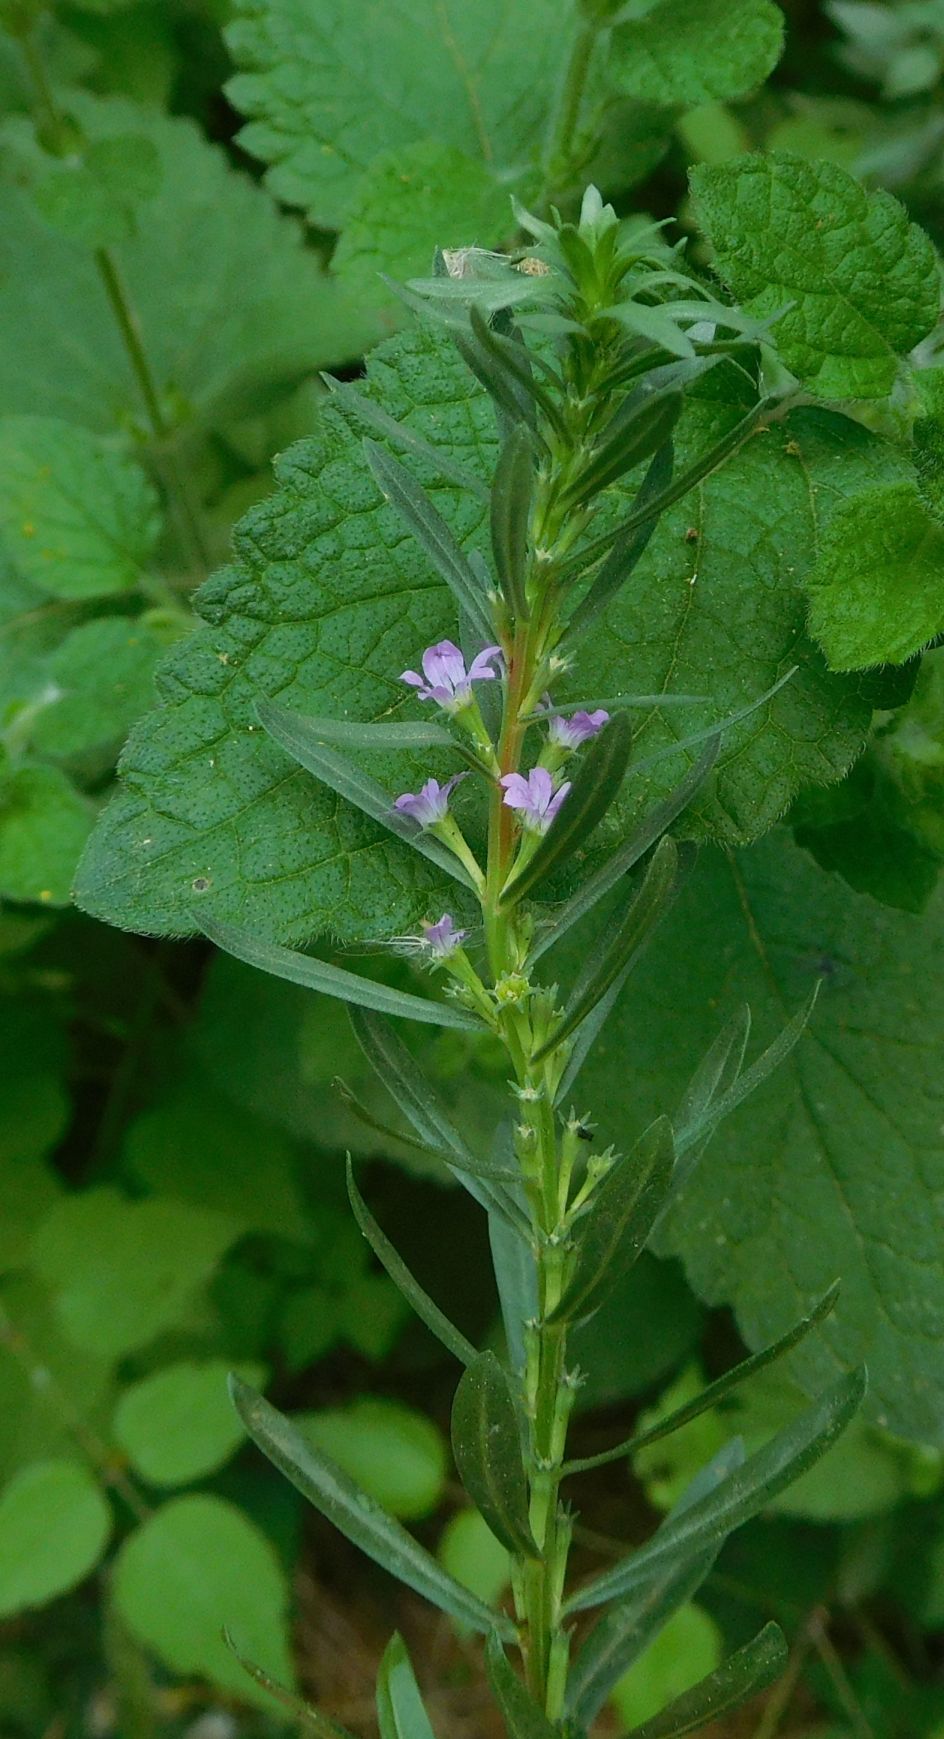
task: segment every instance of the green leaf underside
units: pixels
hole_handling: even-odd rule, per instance
[[[944,630],[944,528],[925,508],[914,484],[903,483],[869,491],[836,512],[806,583],[811,597],[810,628],[834,670],[847,670],[906,660]]]
[[[904,208],[886,191],[869,193],[846,171],[826,161],[812,163],[791,154],[740,157],[729,163],[695,169],[692,182],[700,217],[716,252],[715,267],[746,310],[762,319],[783,311],[774,328],[774,341],[787,366],[821,396],[830,398],[879,397],[891,391],[900,357],[917,344],[937,320],[940,298],[933,250],[926,235],[908,219]]]
[[[363,316],[351,312],[334,284],[302,250],[300,234],[244,176],[233,173],[220,152],[201,138],[190,121],[167,117],[119,98],[100,99],[72,90],[69,107],[94,140],[137,133],[155,145],[161,160],[161,183],[133,237],[116,245],[116,258],[142,330],[144,347],[161,392],[173,392],[185,408],[187,433],[256,408],[259,389],[292,387],[313,369],[359,354],[368,335]],[[40,401],[45,412],[104,432],[142,420],[143,403],[116,325],[109,319],[101,280],[89,253],[44,224],[27,195],[10,185],[0,187],[0,412],[32,413]]]
[[[197,594],[206,626],[170,651],[156,678],[160,706],[134,730],[122,760],[123,790],[106,811],[77,878],[79,903],[115,924],[174,935],[194,929],[194,882],[213,898],[215,916],[290,943],[327,930],[346,941],[406,931],[449,907],[448,883],[410,851],[296,768],[255,724],[255,703],[267,693],[298,714],[395,720],[399,707],[417,707],[397,679],[429,643],[458,630],[452,599],[366,471],[357,430],[329,403],[319,433],[278,460],[276,494],[251,512],[235,534],[236,562]],[[805,601],[798,585],[815,555],[815,527],[825,525],[837,500],[874,481],[906,476],[905,461],[849,420],[814,410],[752,438],[735,458],[662,521],[630,586],[584,643],[572,682],[576,693],[707,695],[703,704],[684,707],[686,735],[734,712],[798,664],[797,674],[761,709],[727,733],[712,790],[690,807],[691,828],[739,841],[767,828],[802,785],[842,773],[862,741],[872,712],[855,678],[831,676],[803,634]],[[496,454],[490,405],[443,337],[420,329],[392,340],[372,356],[367,390],[399,421],[486,481]],[[406,456],[461,545],[485,546],[482,503]],[[701,752],[699,744],[628,780],[613,813],[624,826],[668,792]],[[744,405],[704,396],[683,417],[679,442],[697,450],[740,419]],[[391,790],[416,789],[430,770],[429,757],[372,754],[369,772]],[[678,708],[654,708],[634,721],[638,757],[668,748],[679,739]]]
[[[259,942],[252,934],[207,918],[200,924],[204,934],[217,945],[244,962],[276,976],[354,1005],[416,1021],[466,1031],[481,1031],[481,1023],[455,1006],[416,996],[278,945]]]
[[[510,1383],[496,1355],[487,1351],[479,1354],[462,1376],[456,1391],[452,1413],[452,1441],[456,1464],[464,1485],[495,1537],[512,1553],[536,1559],[541,1556],[530,1528],[528,1491],[521,1452],[521,1435]]]
[[[439,1608],[484,1633],[496,1627],[505,1635],[514,1638],[514,1626],[454,1581],[410,1535],[324,1455],[316,1451],[292,1423],[246,1386],[233,1378],[232,1391],[235,1405],[250,1435],[271,1461],[322,1514],[362,1551]]]
[[[770,1623],[749,1643],[739,1650],[712,1673],[675,1700],[655,1717],[632,1731],[632,1739],[683,1739],[684,1735],[701,1730],[707,1721],[717,1720],[737,1708],[771,1684],[784,1671],[788,1658],[788,1649],[783,1633],[778,1625]]]
[[[758,1512],[821,1457],[839,1437],[862,1403],[866,1381],[861,1368],[833,1384],[796,1420],[787,1426],[708,1494],[689,1507],[672,1523],[662,1527],[647,1545],[570,1597],[565,1610],[575,1612],[623,1597],[644,1582],[654,1566],[684,1561],[716,1544]]]
[[[760,1042],[773,1038],[822,981],[819,999],[806,1034],[769,1081],[721,1126],[659,1234],[662,1247],[682,1256],[690,1279],[702,1298],[732,1304],[750,1348],[775,1340],[838,1275],[842,1294],[829,1320],[790,1357],[790,1368],[808,1389],[859,1359],[869,1363],[868,1416],[904,1436],[939,1445],[944,1441],[939,1345],[944,1331],[941,1154],[944,1096],[939,1053],[944,1021],[944,900],[936,893],[921,920],[854,894],[778,835],[735,860],[707,852],[660,933],[659,946],[636,969],[633,994],[610,1019],[581,1083],[590,1103],[602,1103],[619,1136],[683,1097],[694,1058],[709,1048],[734,998],[749,1000]],[[670,989],[681,973],[688,988],[684,1034]],[[625,1056],[635,1059],[631,1091],[625,1078]],[[707,1216],[714,1228],[711,1241],[702,1236]]]
[[[561,54],[559,9],[553,0],[481,0],[472,8],[453,0],[393,0],[373,15],[366,39],[360,18],[339,0],[321,0],[317,13],[302,0],[245,0],[226,37],[240,71],[227,88],[234,104],[249,120],[240,137],[244,148],[270,165],[268,180],[277,197],[304,208],[322,226],[343,228],[350,212],[356,219],[365,197],[359,177],[368,170],[367,186],[376,186],[375,157],[428,139],[490,166],[506,184],[527,169],[543,124]],[[439,236],[439,244],[482,243],[479,235]]]
[[[782,13],[770,0],[701,0],[697,7],[684,0],[662,0],[644,16],[622,25],[614,33],[615,82],[633,98],[658,104],[691,106],[743,96],[762,83],[778,61],[782,49],[784,29]]]

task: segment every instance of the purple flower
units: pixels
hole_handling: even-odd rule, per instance
[[[453,917],[446,912],[435,924],[424,921],[423,927],[425,943],[432,955],[437,959],[444,959],[462,945],[469,933],[465,930],[455,928]]]
[[[544,833],[553,821],[571,788],[571,781],[565,781],[555,790],[552,776],[546,768],[537,766],[526,777],[519,773],[510,773],[499,779],[505,793],[503,801],[506,806],[520,811],[523,825],[533,832]]]
[[[573,750],[598,733],[609,721],[610,715],[603,709],[597,709],[591,713],[581,709],[568,718],[557,716],[552,717],[549,722],[549,742],[568,750]]]
[[[408,816],[425,829],[443,820],[447,814],[449,798],[454,788],[465,775],[461,773],[454,776],[443,785],[433,777],[426,782],[418,794],[405,793],[396,798],[393,808],[396,812]]]
[[[422,700],[432,700],[449,712],[454,712],[468,705],[472,699],[472,684],[477,681],[495,679],[496,673],[491,667],[491,662],[502,650],[498,645],[485,647],[474,659],[468,671],[461,650],[448,639],[426,649],[422,656],[423,676],[411,670],[402,673],[400,680],[417,689]]]

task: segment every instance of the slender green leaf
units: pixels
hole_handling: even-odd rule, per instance
[[[684,395],[677,385],[654,391],[642,389],[627,400],[612,420],[601,442],[580,474],[561,496],[562,507],[569,508],[586,501],[620,479],[628,471],[648,459],[669,440],[684,404]],[[648,502],[653,503],[659,498],[651,492]],[[644,504],[637,504],[636,512],[644,512]]]
[[[405,467],[370,438],[365,438],[364,448],[370,468],[383,494],[397,510],[464,612],[484,641],[489,643],[494,637],[493,626],[475,575],[449,527],[431,500]]]
[[[665,1565],[658,1565],[629,1597],[617,1603],[597,1621],[575,1657],[567,1679],[566,1711],[580,1724],[588,1728],[616,1683],[662,1630],[667,1620],[693,1597],[711,1571],[721,1545]],[[728,1442],[692,1480],[661,1527],[671,1527],[682,1513],[712,1491],[744,1462],[744,1447],[739,1437]]]
[[[608,926],[593,948],[573,990],[559,1025],[535,1054],[533,1060],[537,1062],[566,1039],[592,1011],[638,954],[667,907],[674,888],[678,866],[678,851],[670,837],[663,836],[652,857],[641,887],[614,930]]]
[[[369,752],[399,750],[407,752],[428,748],[448,749],[461,754],[463,745],[439,724],[423,721],[380,720],[373,722],[299,715],[274,703],[259,704],[278,722],[288,720],[304,725],[306,738],[316,746],[336,744]]]
[[[513,614],[521,620],[528,616],[526,585],[528,558],[528,541],[534,474],[534,450],[527,429],[519,424],[510,434],[503,445],[494,474],[491,495],[491,541],[497,573]]]
[[[533,401],[540,409],[557,434],[567,439],[567,427],[554,398],[536,378],[531,358],[525,346],[498,333],[486,320],[480,309],[473,305],[470,311],[472,331],[479,347],[479,361],[483,351],[500,376],[505,376],[505,391],[513,391],[512,381],[520,390],[515,396],[522,406],[523,418],[534,428],[536,419],[528,415],[525,408],[527,401]],[[476,371],[479,378],[490,392],[491,370]],[[556,383],[560,389],[564,383],[551,371]]]
[[[677,1133],[678,1156],[686,1154],[713,1132],[720,1122],[732,1112],[781,1065],[802,1036],[813,1012],[819,992],[818,983],[806,1003],[792,1018],[773,1042],[747,1070],[737,1075],[730,1086],[687,1123],[680,1123]]]
[[[770,1623],[749,1643],[691,1689],[675,1699],[655,1717],[632,1731],[631,1739],[680,1739],[733,1711],[769,1685],[784,1671],[788,1657],[786,1641],[778,1624]]]
[[[347,1190],[355,1220],[378,1260],[423,1323],[462,1364],[470,1366],[476,1358],[476,1349],[444,1314],[420,1285],[370,1212],[356,1185],[351,1158],[348,1154],[346,1162]]]
[[[618,1159],[593,1192],[586,1212],[574,1227],[578,1251],[575,1271],[549,1321],[583,1319],[597,1307],[607,1293],[639,1256],[671,1192],[675,1159],[671,1125],[665,1117],[656,1121],[628,1154]]]
[[[637,761],[634,768],[636,775],[646,771],[663,761],[691,747],[695,747],[716,735],[721,735],[753,715],[787,685],[797,673],[799,667],[794,665],[767,690],[745,706],[696,732],[690,734]]]
[[[346,1105],[364,1126],[388,1140],[397,1143],[402,1143],[413,1149],[433,1156],[444,1162],[445,1157],[440,1150],[431,1148],[427,1144],[408,1132],[398,1130],[371,1111],[356,1097],[349,1085],[337,1076],[332,1083]]]
[[[735,1011],[712,1043],[693,1075],[675,1114],[674,1125],[677,1131],[700,1124],[719,1093],[723,1096],[740,1075],[752,1024],[750,1007],[745,1004]]]
[[[509,1358],[513,1369],[520,1374],[524,1372],[526,1361],[526,1342],[525,1325],[537,1319],[539,1312],[536,1276],[528,1239],[506,1219],[489,1212],[489,1235],[492,1260]]]
[[[549,1721],[545,1713],[534,1700],[509,1663],[499,1636],[494,1632],[489,1635],[486,1645],[486,1662],[489,1679],[505,1723],[509,1739],[559,1739],[560,1729]]]
[[[534,853],[503,889],[500,904],[507,906],[525,895],[555,867],[584,845],[590,834],[603,818],[618,793],[628,766],[632,743],[632,731],[626,713],[616,715],[594,739],[578,767],[570,792]]]
[[[650,515],[639,524],[623,533],[618,539],[593,583],[570,616],[563,642],[563,648],[568,648],[590,627],[633,571],[646,549],[657,524],[658,515]],[[670,438],[656,450],[634,502],[634,512],[643,511],[650,502],[661,500],[670,485],[674,467],[674,447]]]
[[[260,700],[256,705],[256,715],[266,731],[294,760],[333,791],[466,887],[472,886],[466,870],[446,845],[397,811],[388,792],[359,767],[328,746],[317,720],[309,720],[269,700]]]
[[[495,1626],[512,1641],[516,1633],[513,1623],[490,1609],[445,1572],[435,1559],[328,1457],[316,1449],[295,1425],[237,1377],[230,1378],[233,1401],[247,1431],[260,1449],[314,1507],[360,1550],[434,1605],[486,1635]]]
[[[380,1739],[436,1739],[434,1734],[404,1642],[398,1633],[393,1634],[381,1660],[376,1687],[376,1704]]]
[[[505,441],[520,423],[537,434],[536,408],[532,395],[525,390],[517,377],[504,368],[493,354],[465,329],[460,329],[454,334],[457,348],[464,362],[489,395],[494,411],[500,440]]]
[[[350,1018],[357,1039],[369,1063],[425,1145],[440,1153],[451,1167],[475,1177],[517,1182],[518,1172],[481,1159],[473,1153],[454,1125],[419,1065],[388,1023],[375,1013],[351,1008]]]
[[[695,1399],[674,1410],[649,1428],[596,1455],[567,1463],[565,1470],[567,1474],[589,1471],[633,1454],[650,1444],[665,1438],[718,1404],[742,1384],[791,1351],[831,1313],[839,1296],[840,1284],[838,1280],[802,1319],[775,1342],[743,1360],[703,1389]]]
[[[197,926],[218,947],[262,971],[346,1002],[386,1014],[464,1031],[483,1031],[481,1023],[458,1007],[414,996],[279,945],[260,941],[235,926],[220,924],[202,915]]]
[[[761,424],[763,417],[774,407],[776,400],[766,399],[755,406],[723,437],[676,477],[662,493],[635,507],[624,520],[586,545],[565,564],[562,571],[565,575],[575,571],[584,571],[611,548],[615,541],[628,535],[651,519],[658,519],[665,510],[679,500],[734,453]]]
[[[760,1511],[819,1460],[839,1437],[859,1409],[866,1390],[866,1375],[861,1367],[831,1385],[797,1420],[783,1429],[708,1496],[691,1506],[672,1527],[666,1526],[646,1546],[577,1592],[567,1604],[566,1611],[575,1612],[623,1597],[639,1587],[657,1563],[668,1564],[717,1543]]]
[[[537,1559],[541,1554],[532,1534],[529,1519],[528,1489],[521,1455],[521,1434],[515,1405],[507,1375],[494,1353],[487,1351],[478,1355],[459,1381],[452,1410],[452,1439],[455,1462],[464,1485],[495,1537],[513,1554]]]
[[[653,808],[621,847],[616,850],[603,866],[583,883],[565,904],[547,930],[538,936],[531,952],[531,961],[535,961],[562,939],[572,926],[588,913],[645,854],[661,837],[701,788],[714,766],[720,747],[720,737],[713,737],[699,761],[664,801]]]
[[[447,480],[487,501],[488,489],[479,477],[454,462],[445,450],[438,450],[424,440],[405,424],[398,421],[373,400],[368,398],[351,385],[337,380],[329,374],[322,374],[322,379],[343,411],[348,412],[364,426],[395,446],[428,464]]]
[[[298,1724],[302,1732],[314,1735],[314,1739],[354,1739],[348,1730],[306,1704],[292,1692],[278,1682],[261,1666],[242,1653],[229,1629],[223,1626],[224,1640],[241,1666],[251,1679],[291,1716],[293,1722]]]

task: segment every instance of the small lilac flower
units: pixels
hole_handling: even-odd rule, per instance
[[[433,777],[426,782],[418,794],[405,793],[396,798],[393,806],[395,811],[414,820],[424,829],[428,828],[443,820],[447,814],[449,799],[453,789],[465,775],[461,773],[454,776],[443,785]]]
[[[446,912],[436,923],[423,922],[424,941],[434,958],[441,960],[446,958],[462,945],[468,935],[468,931],[456,928],[452,916]]]
[[[491,667],[491,660],[500,655],[501,649],[498,645],[485,647],[474,659],[468,671],[461,650],[448,639],[426,649],[422,657],[423,676],[409,670],[402,673],[400,680],[417,689],[422,700],[432,700],[449,712],[455,712],[468,705],[472,699],[472,684],[477,681],[495,679],[496,673]]]
[[[526,777],[519,773],[510,773],[499,779],[505,793],[503,801],[506,806],[520,811],[523,825],[532,832],[545,833],[553,821],[571,788],[571,781],[565,781],[555,790],[552,776],[546,768],[536,765]]]
[[[550,719],[548,734],[551,743],[568,750],[573,750],[594,736],[609,722],[610,714],[603,709],[597,709],[591,713],[581,709],[568,718],[555,716]]]

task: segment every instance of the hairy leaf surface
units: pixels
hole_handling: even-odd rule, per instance
[[[782,13],[770,0],[703,0],[695,7],[687,0],[663,0],[654,7],[616,29],[612,51],[616,60],[616,83],[633,98],[660,104],[693,106],[744,95],[763,82],[776,64],[782,50],[784,29]]]

